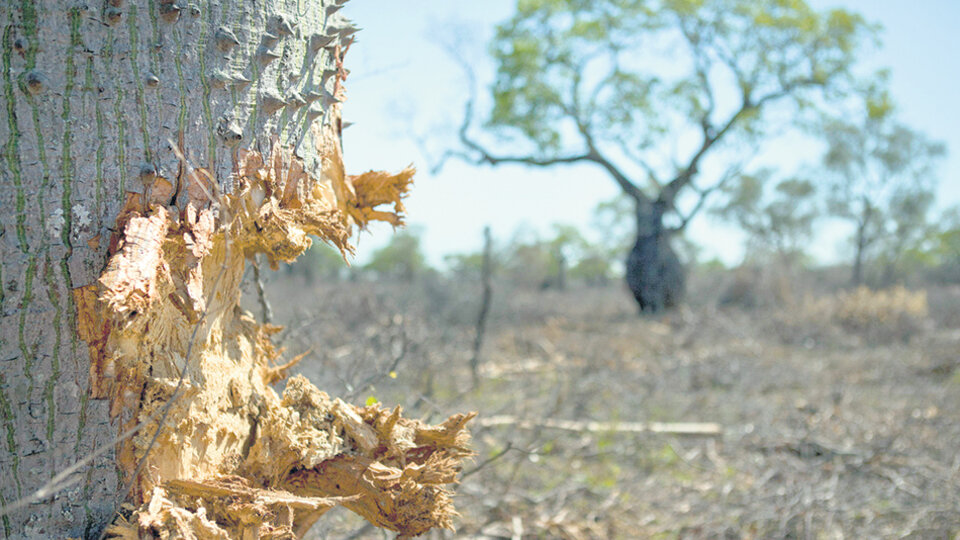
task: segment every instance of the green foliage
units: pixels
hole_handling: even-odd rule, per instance
[[[606,284],[613,274],[613,263],[619,256],[619,251],[613,252],[600,244],[594,244],[587,240],[577,228],[568,224],[553,224],[552,233],[548,238],[543,238],[533,230],[521,228],[517,230],[512,239],[498,257],[499,267],[507,279],[529,286],[543,286],[563,287],[566,278],[576,279],[592,285]]]
[[[613,261],[608,253],[594,246],[587,246],[585,252],[576,262],[571,268],[569,274],[572,279],[580,280],[590,285],[605,285],[610,281],[614,274]]]
[[[419,230],[407,229],[396,233],[388,244],[374,252],[370,261],[364,268],[377,272],[381,276],[410,281],[426,272],[429,268],[421,246],[421,234]]]
[[[625,196],[621,195],[607,201],[601,202],[593,209],[592,226],[600,235],[600,248],[606,251],[612,257],[617,257],[625,250],[630,248],[635,239],[635,203]]]
[[[540,286],[556,275],[559,269],[559,263],[550,247],[550,242],[542,240],[537,232],[531,229],[521,227],[516,231],[500,256],[502,272],[506,278],[513,282],[532,287]]]
[[[926,234],[936,181],[936,166],[946,151],[943,144],[929,139],[896,120],[894,106],[886,89],[886,74],[881,74],[877,81],[865,88],[853,111],[845,111],[842,117],[825,120],[823,128],[827,144],[823,162],[827,173],[828,195],[828,208],[833,215],[848,220],[855,225],[853,240],[859,261],[872,260],[881,269],[881,281],[887,284],[903,273],[898,268],[909,251],[919,244]]]
[[[597,141],[622,145],[630,151],[652,150],[661,155],[678,122],[699,131],[702,124],[718,126],[708,136],[722,136],[733,130],[745,134],[760,133],[764,105],[782,99],[809,102],[811,91],[836,90],[849,80],[858,45],[875,30],[858,15],[840,9],[818,12],[801,0],[654,0],[645,2],[616,0],[519,1],[515,16],[498,26],[491,50],[497,66],[489,126],[513,133],[532,143],[541,156],[582,145],[582,134],[589,131]],[[733,90],[742,106],[737,114],[724,120],[718,113],[718,99]],[[669,48],[674,56],[651,62],[649,55]]]
[[[697,266],[699,271],[706,272],[717,272],[727,270],[727,268],[723,261],[716,257],[700,262]]]
[[[724,186],[723,191],[725,198],[722,205],[713,211],[716,215],[737,225],[745,231],[754,256],[773,252],[783,262],[794,261],[802,257],[804,247],[812,237],[814,223],[819,214],[816,198],[816,188],[810,180],[796,178],[789,178],[773,183],[771,179],[773,172],[769,169],[764,169],[754,174],[741,175],[735,183]]]
[[[960,206],[955,206],[946,210],[926,231],[926,238],[912,249],[908,250],[905,256],[905,264],[912,269],[921,268],[927,270],[927,276],[935,281],[943,283],[960,283]]]
[[[347,268],[347,264],[338,250],[324,243],[315,241],[307,251],[291,267],[291,272],[302,274],[310,284],[316,280],[331,281],[339,280]]]
[[[445,255],[444,260],[448,272],[459,277],[473,279],[477,280],[481,277],[483,265],[483,252],[474,252],[472,253],[455,254]]]

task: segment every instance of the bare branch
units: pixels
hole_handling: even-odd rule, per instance
[[[647,175],[648,180],[658,191],[662,190],[663,186],[655,169],[645,160],[628,148],[624,140],[618,139],[617,141],[618,145],[625,156],[638,166],[642,168]]]
[[[744,164],[740,163],[728,169],[715,184],[705,189],[699,189],[691,183],[690,186],[698,193],[699,198],[694,206],[686,216],[681,216],[681,223],[677,226],[669,229],[671,233],[679,233],[683,231],[689,223],[700,211],[711,194],[724,186],[733,178],[740,175],[744,168]]]
[[[514,449],[512,441],[508,441],[507,445],[503,449],[470,470],[463,473],[460,478],[460,481],[478,472],[495,461],[501,458],[510,451]]]
[[[538,420],[528,420],[509,415],[500,415],[479,419],[478,424],[483,427],[508,426],[515,426],[521,429],[539,429],[543,428],[582,433],[663,433],[677,435],[702,436],[722,436],[723,428],[720,424],[708,422],[675,422],[671,423],[653,422],[605,422],[564,420],[545,418]]]
[[[360,383],[354,386],[351,393],[346,400],[352,400],[357,398],[364,390],[381,381],[393,373],[395,373],[401,362],[405,358],[408,349],[409,341],[403,322],[402,321],[399,330],[400,346],[399,351],[395,354],[391,364],[387,368],[372,374]]]
[[[484,243],[481,278],[482,284],[481,307],[478,317],[473,352],[470,363],[474,388],[479,385],[479,376],[480,354],[483,343],[492,294],[491,278],[492,270],[492,239],[490,225],[484,227]]]
[[[580,162],[593,162],[604,168],[627,195],[636,201],[649,203],[650,199],[617,167],[599,152],[590,131],[588,118],[584,118],[580,108],[578,88],[581,79],[576,76],[572,89],[572,106],[563,108],[572,121],[573,120],[584,140],[587,151],[583,153],[549,157],[509,155],[498,155],[470,137],[469,132],[472,123],[476,98],[476,76],[472,67],[460,56],[451,51],[451,55],[460,65],[469,79],[469,96],[464,108],[463,120],[458,131],[458,139],[470,151],[454,150],[447,150],[432,169],[435,173],[440,171],[448,159],[457,158],[469,163],[495,165],[510,163],[542,167]]]
[[[701,120],[701,127],[705,137],[710,137],[713,133],[713,127],[711,123],[711,118],[715,110],[716,103],[713,88],[709,81],[709,60],[706,56],[705,52],[701,46],[701,37],[686,25],[682,18],[679,24],[681,32],[689,44],[694,60],[694,69],[696,78],[700,84],[705,94],[707,101],[707,105]]]
[[[762,109],[766,104],[787,97],[798,89],[819,84],[815,79],[799,79],[774,92],[765,95],[754,102],[746,94],[740,107],[723,125],[715,134],[705,133],[700,148],[696,151],[682,171],[662,190],[659,198],[669,206],[673,206],[678,192],[691,182],[693,177],[697,174],[700,160],[713,145],[722,138],[748,113]]]
[[[253,276],[258,302],[260,305],[262,316],[262,322],[269,324],[273,318],[273,312],[265,291],[262,277],[260,272],[259,255],[255,255],[251,262]]]

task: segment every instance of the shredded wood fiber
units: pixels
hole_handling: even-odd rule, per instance
[[[183,192],[179,209],[157,203],[170,198],[170,179],[158,178],[145,195],[131,193],[119,217],[107,265],[97,284],[75,290],[79,332],[90,348],[93,398],[109,399],[121,431],[160,413],[175,395],[181,371],[185,369],[182,387],[173,401],[155,446],[149,446],[158,428],[155,419],[118,447],[118,462],[128,481],[146,454],[146,461],[134,483],[134,509],[108,529],[115,538],[141,538],[143,534],[175,538],[296,538],[329,509],[341,504],[377,525],[412,537],[435,527],[452,528],[453,507],[447,486],[455,482],[461,461],[470,454],[466,424],[475,414],[456,415],[436,427],[400,417],[400,408],[358,407],[333,399],[299,375],[288,380],[281,396],[269,385],[283,378],[289,365],[270,339],[279,327],[260,324],[239,308],[240,285],[246,259],[263,253],[274,267],[280,261],[293,261],[311,245],[311,235],[338,247],[345,256],[353,250],[348,241],[352,228],[377,220],[402,224],[403,200],[412,182],[412,167],[394,175],[376,171],[351,177],[344,174],[339,139],[329,125],[315,124],[324,161],[321,178],[312,178],[291,151],[276,142],[267,156],[250,150],[237,152],[235,190],[222,195],[204,169],[193,170],[179,179]]]

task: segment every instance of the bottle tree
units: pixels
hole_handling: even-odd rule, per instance
[[[670,243],[702,208],[710,194],[761,149],[765,134],[798,117],[798,112],[847,91],[860,44],[874,31],[859,15],[840,9],[815,11],[802,0],[664,0],[640,1],[518,0],[515,16],[498,26],[491,47],[497,75],[490,89],[492,105],[481,132],[473,127],[475,100],[469,101],[460,134],[463,149],[455,154],[475,163],[497,165],[512,163],[538,167],[589,163],[616,183],[632,202],[635,218],[635,241],[626,262],[626,278],[642,312],[657,312],[677,304],[683,291],[684,271]],[[518,151],[500,152],[506,143]]]

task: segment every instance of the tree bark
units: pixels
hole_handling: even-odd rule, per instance
[[[450,524],[451,506],[442,485],[451,481],[456,461],[467,454],[463,425],[470,414],[437,428],[406,421],[395,411],[354,407],[330,398],[301,378],[292,379],[280,398],[270,385],[285,377],[291,364],[275,365],[280,355],[268,338],[277,328],[258,324],[237,308],[245,260],[263,252],[273,267],[307,250],[312,234],[349,252],[349,228],[378,218],[398,225],[412,171],[345,176],[340,157],[340,105],[346,73],[341,62],[356,30],[337,11],[345,0],[303,2],[240,0],[62,2],[58,0],[27,0],[0,10],[2,113],[0,124],[0,251],[0,538],[97,537],[114,517],[118,502],[126,500],[136,509],[114,524],[111,534],[120,536],[218,534],[228,537],[277,533],[301,534],[332,505],[344,504],[378,525],[407,535]],[[63,484],[49,485],[54,475],[104,446],[113,449],[84,465]],[[413,491],[434,507],[402,504]],[[409,466],[440,473],[433,481],[418,477]],[[336,479],[345,477],[356,490],[342,489]],[[394,204],[393,213],[374,209],[380,204]],[[119,441],[117,435],[132,429],[137,435]],[[415,445],[421,454],[404,454]]]
[[[638,204],[636,209],[637,239],[627,258],[626,265],[626,280],[639,306],[641,313],[658,313],[678,305],[682,299],[685,287],[685,277],[683,268],[676,254],[670,245],[670,232],[663,226],[664,203],[658,201],[652,205]]]
[[[855,250],[851,281],[853,287],[858,287],[862,285],[864,281],[863,276],[863,270],[865,253],[870,241],[868,237],[869,233],[868,229],[873,218],[873,210],[871,205],[866,201],[864,201],[860,219],[858,222],[855,237]]]

